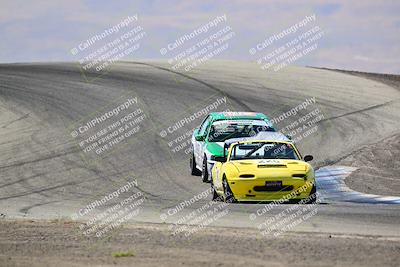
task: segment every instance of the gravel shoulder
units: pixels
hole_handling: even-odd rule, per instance
[[[352,189],[361,192],[372,194],[383,195],[400,196],[400,177],[399,173],[400,169],[400,161],[395,159],[400,159],[400,134],[398,134],[373,144],[360,148],[360,150],[350,155],[339,162],[340,165],[351,166],[357,167],[358,169],[345,179],[346,185]]]
[[[397,266],[400,249],[400,239],[393,237],[374,237],[351,235],[305,234],[286,234],[277,238],[269,236],[265,237],[260,236],[258,230],[229,228],[207,228],[188,237],[181,235],[172,236],[165,225],[153,224],[138,224],[125,226],[116,232],[113,236],[100,240],[80,235],[76,224],[66,221],[31,221],[0,221],[0,261],[3,266],[110,266],[226,266],[376,266]],[[111,255],[117,252],[131,252],[134,256],[126,257],[115,257]]]

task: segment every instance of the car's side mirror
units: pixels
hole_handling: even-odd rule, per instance
[[[218,162],[226,162],[227,160],[227,158],[223,156],[219,157],[214,157],[214,160]]]
[[[313,156],[311,155],[308,155],[304,156],[304,161],[307,162],[312,161],[313,160]]]
[[[204,141],[204,136],[200,135],[195,135],[195,140],[198,141]]]

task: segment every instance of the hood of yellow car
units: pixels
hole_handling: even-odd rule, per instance
[[[235,166],[240,173],[245,172],[251,172],[265,170],[285,170],[291,172],[291,171],[296,172],[306,172],[310,166],[309,164],[303,161],[299,160],[275,159],[252,159],[248,160],[234,160],[230,162]]]

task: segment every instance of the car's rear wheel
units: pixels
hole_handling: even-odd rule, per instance
[[[200,176],[201,174],[200,169],[199,171],[196,167],[196,163],[195,160],[194,153],[192,152],[190,160],[190,165],[191,175]]]
[[[204,157],[202,168],[202,181],[206,183],[209,182],[209,177],[207,165],[207,158],[205,154]]]
[[[228,183],[226,178],[224,176],[223,181],[224,198],[225,202],[229,202],[230,203],[236,202],[236,199],[235,199],[233,194],[230,188],[229,183]]]

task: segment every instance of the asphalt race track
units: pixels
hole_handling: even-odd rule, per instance
[[[171,71],[165,62],[122,62],[115,65],[105,74],[83,73],[75,63],[48,63],[0,64],[0,212],[4,218],[75,219],[78,211],[93,201],[111,193],[135,178],[138,184],[135,189],[146,197],[139,214],[131,218],[131,222],[174,223],[180,218],[210,201],[210,195],[172,214],[171,209],[208,189],[210,185],[201,182],[200,178],[189,174],[189,155],[187,142],[179,152],[175,145],[180,141],[175,139],[184,135],[200,123],[201,119],[179,124],[181,120],[189,117],[208,105],[222,101],[217,108],[222,110],[263,112],[273,118],[312,98],[317,102],[276,125],[282,128],[317,108],[324,118],[317,122],[316,130],[298,142],[302,153],[314,155],[314,167],[321,168],[317,180],[322,195],[317,214],[293,228],[290,232],[315,232],[400,237],[400,196],[390,184],[391,180],[382,181],[388,188],[386,194],[367,195],[353,191],[344,184],[346,175],[331,174],[340,167],[341,160],[354,154],[364,147],[379,144],[380,140],[400,134],[400,90],[373,80],[333,71],[299,67],[289,67],[278,72],[264,72],[253,63],[224,61],[217,61],[205,65],[189,73],[182,74]],[[100,156],[83,152],[71,131],[99,114],[123,103],[130,97],[137,99],[145,116],[139,131]],[[257,228],[266,217],[275,215],[293,205],[285,204],[274,207],[267,215],[260,212],[264,204],[229,204],[229,214],[213,222],[215,226]],[[384,161],[395,164],[398,159],[388,156]],[[100,209],[112,206],[113,200]]]

